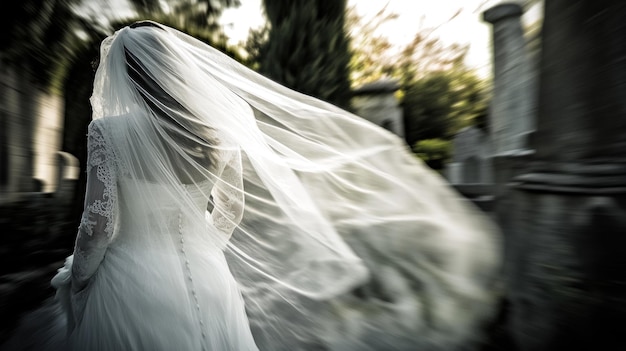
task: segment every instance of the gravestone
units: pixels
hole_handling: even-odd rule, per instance
[[[399,88],[398,82],[394,80],[383,79],[378,81],[366,84],[354,90],[352,102],[355,109],[356,114],[379,126],[392,132],[402,138],[404,137],[404,133],[403,114],[397,98],[395,97],[395,93]]]
[[[456,135],[453,141],[453,154],[452,161],[446,165],[446,176],[448,180],[455,188],[458,191],[484,211],[491,211],[493,204],[493,181],[491,144],[488,135],[478,128],[471,126],[463,129]]]
[[[66,152],[59,151],[57,154],[57,178],[56,180],[57,186],[53,196],[60,207],[70,206],[73,201],[79,176],[80,168],[78,159],[72,155]]]
[[[490,156],[491,158],[490,145],[489,140],[487,135],[479,129],[475,127],[467,127],[458,132],[453,141],[453,154],[452,161],[447,167],[447,176],[449,181],[453,184],[484,184],[492,182]]]

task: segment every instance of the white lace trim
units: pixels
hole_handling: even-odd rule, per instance
[[[236,225],[234,221],[237,215],[233,209],[234,200],[238,193],[239,192],[229,186],[228,185],[226,190],[221,190],[228,196],[226,201],[220,202],[218,212],[214,219],[214,224],[216,228],[223,232],[228,233],[232,232]]]
[[[216,205],[213,216],[213,224],[218,230],[228,235],[231,235],[238,223],[242,214],[243,204],[236,209],[234,205],[237,200],[243,202],[242,181],[242,173],[239,155],[232,155],[220,177],[215,187],[222,193]]]
[[[96,123],[90,123],[88,133],[88,150],[87,173],[92,172],[93,168],[96,167],[96,176],[97,180],[91,180],[100,182],[103,186],[103,190],[101,198],[95,199],[91,202],[86,204],[79,228],[83,229],[89,236],[93,235],[93,228],[96,224],[96,221],[91,219],[92,214],[98,215],[104,217],[106,221],[104,231],[109,239],[113,235],[114,225],[113,219],[117,197],[115,162],[116,157],[111,147],[109,147],[107,141],[102,132]]]

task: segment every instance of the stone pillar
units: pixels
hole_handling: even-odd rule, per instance
[[[56,200],[59,207],[65,208],[71,205],[71,203],[74,199],[76,184],[79,178],[80,168],[78,159],[72,155],[66,152],[58,151],[60,152],[56,152],[57,159],[56,182],[57,186],[53,196]]]
[[[32,141],[33,118],[30,112],[33,107],[28,92],[28,74],[10,68],[5,65],[0,70],[1,85],[0,108],[0,114],[2,118],[3,134],[1,151],[3,158],[0,162],[0,166],[5,167],[0,190],[0,197],[3,201],[9,199],[19,192],[32,191],[33,179],[33,159],[34,155]]]
[[[57,151],[61,149],[61,145],[63,134],[63,124],[64,120],[63,109],[63,100],[60,96],[42,91],[38,89],[33,89],[32,93],[34,97],[33,102],[36,106],[33,117],[35,121],[33,128],[33,138],[34,158],[33,162],[34,168],[33,174],[36,179],[42,182],[43,187],[40,191],[49,193],[54,191],[58,185],[56,176],[58,165],[58,158]]]
[[[529,146],[526,140],[527,133],[534,128],[534,101],[532,89],[532,78],[521,21],[522,9],[519,4],[509,3],[504,3],[491,8],[483,13],[483,19],[493,25],[493,40],[494,94],[490,114],[490,127],[494,154],[498,155],[516,150],[527,149]]]
[[[4,71],[6,69],[0,69],[0,203],[2,203],[7,195],[10,188],[10,179],[9,164],[10,158],[8,137],[9,139],[9,107],[7,106],[10,100],[10,93],[9,86],[6,82],[8,77]],[[0,60],[3,58],[0,52]]]
[[[508,293],[511,304],[511,330],[521,350],[626,350],[626,339],[623,335],[626,323],[626,98],[626,46],[623,41],[626,36],[626,3],[622,0],[546,0],[542,42],[538,123],[535,138],[536,151],[528,171],[517,177],[509,210],[511,250],[508,255]]]
[[[531,65],[521,21],[522,7],[515,3],[502,3],[491,8],[483,13],[483,20],[492,24],[493,66],[493,99],[489,109],[490,133],[492,148],[492,163],[494,188],[495,218],[506,236],[511,231],[509,216],[510,189],[508,185],[513,177],[525,171],[529,158],[533,153],[530,141],[536,118],[536,74]],[[508,253],[509,247],[504,249]]]

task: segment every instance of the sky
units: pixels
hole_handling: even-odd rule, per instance
[[[457,43],[462,44],[470,44],[466,64],[471,67],[476,69],[481,76],[488,76],[491,72],[491,25],[482,21],[482,12],[503,1],[501,0],[348,0],[348,7],[354,7],[358,14],[369,19],[386,6],[389,11],[399,15],[397,19],[383,27],[380,34],[388,37],[391,42],[400,45],[409,42],[420,29],[431,29],[436,28],[432,34],[447,44]],[[249,28],[256,28],[262,25],[264,21],[261,8],[261,0],[240,0],[242,5],[235,9],[229,9],[224,12],[221,19],[225,31],[233,43],[246,40]],[[540,14],[539,8],[535,8],[523,17],[524,23],[529,23],[538,19]]]

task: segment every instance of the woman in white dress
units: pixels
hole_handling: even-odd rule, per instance
[[[498,274],[499,250],[493,227],[410,154],[399,138],[345,111],[272,82],[190,36],[154,22],[142,21],[120,30],[103,41],[91,100],[94,113],[88,136],[88,180],[85,208],[73,254],[51,283],[57,288],[56,336],[42,343],[51,348],[84,350],[257,350],[335,349],[340,350],[410,350],[422,344],[448,350],[468,346],[496,301],[491,290]]]
[[[127,28],[128,34],[120,33],[115,41],[126,41],[121,45],[112,44],[104,59],[105,75],[118,68],[126,71],[125,84],[104,81],[119,93],[136,94],[139,98],[117,109],[120,115],[96,119],[89,125],[87,170],[88,180],[84,211],[69,272],[71,277],[69,287],[61,284],[62,273],[54,281],[69,313],[68,347],[77,350],[256,350],[244,309],[242,297],[228,268],[223,252],[226,242],[241,218],[243,209],[241,154],[236,148],[223,146],[205,125],[191,118],[184,122],[175,119],[191,115],[150,77],[133,46],[132,40],[148,40],[153,49],[167,49],[150,35],[153,28],[164,32],[164,28],[145,21],[152,29],[139,29],[140,23]],[[205,214],[211,194],[215,205],[212,216],[213,225],[207,224]],[[172,65],[158,54],[151,56],[151,64]],[[116,66],[116,50],[123,50],[124,66]]]

